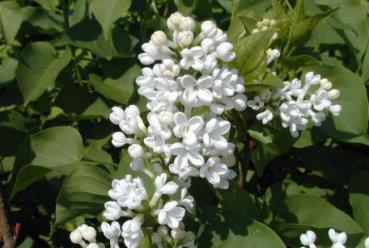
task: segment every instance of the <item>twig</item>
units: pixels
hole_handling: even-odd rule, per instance
[[[0,195],[0,232],[4,243],[3,248],[13,248],[15,247],[15,243],[11,233],[10,229],[6,215],[5,207],[1,194]]]

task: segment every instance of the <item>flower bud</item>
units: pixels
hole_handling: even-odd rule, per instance
[[[160,226],[158,229],[158,231],[159,235],[164,236],[168,235],[168,228],[165,226]]]
[[[81,243],[83,241],[81,232],[80,231],[76,229],[77,230],[72,231],[70,234],[70,236],[69,236],[72,243],[77,244]]]
[[[166,34],[162,31],[158,31],[154,32],[151,36],[151,40],[155,45],[160,46],[166,45],[168,42],[168,40]]]
[[[131,158],[136,159],[137,159],[145,157],[145,153],[141,145],[137,144],[133,144],[128,147],[128,152]]]
[[[232,44],[228,42],[224,42],[218,46],[216,50],[217,54],[218,57],[222,60],[227,62],[231,61],[235,58],[235,54],[233,51],[233,46]]]
[[[214,22],[210,21],[204,21],[201,25],[201,30],[204,35],[205,33],[205,36],[209,37],[213,37],[217,32],[217,28]]]
[[[194,29],[195,27],[195,21],[190,17],[184,17],[182,22],[181,22],[179,26],[181,30],[186,31],[190,31]]]
[[[126,115],[129,119],[130,118],[140,115],[140,111],[138,107],[135,105],[132,105],[128,106],[125,110]]]
[[[190,31],[182,31],[178,33],[176,37],[176,41],[180,47],[187,47],[192,43],[193,39],[193,33]]]
[[[183,22],[185,18],[181,13],[177,12],[176,12],[172,14],[171,14],[167,21],[167,25],[169,29],[174,30],[179,30],[180,28],[181,23]]]
[[[141,171],[145,169],[144,161],[143,160],[138,158],[139,159],[133,159],[130,164],[130,168],[135,171]]]
[[[246,96],[242,94],[239,94],[234,97],[234,108],[238,111],[242,111],[246,109],[247,105],[247,98]]]
[[[330,107],[330,111],[334,116],[338,116],[340,113],[342,109],[343,108],[339,105],[333,105]]]
[[[301,234],[300,238],[301,244],[305,246],[309,246],[315,243],[316,239],[316,234],[312,231],[308,230],[305,234]]]
[[[112,141],[111,141],[113,146],[116,147],[121,147],[125,145],[126,143],[126,138],[123,132],[117,132],[113,133],[112,137]]]
[[[90,242],[94,242],[96,238],[96,230],[92,227],[87,227],[86,230],[85,229],[82,233],[83,240],[84,239]]]
[[[104,235],[107,239],[116,239],[120,236],[121,230],[120,224],[116,221],[114,221],[110,224],[106,223],[108,222],[103,222],[101,226],[101,229]]]
[[[110,115],[109,116],[110,121],[114,124],[116,125],[120,125],[118,124],[123,120],[125,115],[124,110],[120,107],[119,107],[116,106],[112,108],[112,111]]]
[[[339,97],[340,93],[340,91],[336,89],[333,89],[329,91],[328,94],[329,99],[335,99]]]
[[[121,206],[115,201],[109,201],[104,204],[105,210],[103,213],[104,217],[109,220],[117,220],[122,216],[121,212],[122,212]]]

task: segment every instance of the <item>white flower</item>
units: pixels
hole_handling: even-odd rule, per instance
[[[141,228],[142,222],[142,217],[140,216],[136,216],[135,218],[131,220],[127,220],[122,226],[122,234],[121,234],[124,240],[124,244],[125,244],[127,248],[137,248],[140,242],[144,236],[143,232]]]
[[[174,60],[170,59],[164,59],[161,64],[155,64],[153,70],[153,74],[154,72],[155,76],[160,77],[173,78],[179,75],[180,71],[180,66],[177,64],[176,64]],[[139,81],[141,84],[142,85],[141,81]],[[140,78],[142,81],[143,79],[142,77],[142,79]],[[153,80],[153,78],[150,79]],[[148,77],[147,75],[146,78]]]
[[[156,189],[156,191],[160,193],[160,194],[171,195],[177,192],[177,190],[179,186],[174,182],[173,181],[167,182],[167,174],[163,173],[162,174],[156,177],[154,182]]]
[[[138,55],[138,58],[142,64],[147,65],[154,63],[156,60],[160,60],[167,59],[171,58],[171,51],[168,46],[163,45],[159,45],[155,44],[152,40],[143,44],[141,47],[144,52]]]
[[[163,208],[158,210],[158,220],[159,224],[163,225],[167,225],[169,227],[173,229],[178,228],[179,224],[182,220],[185,214],[185,209],[181,207],[178,207],[178,202],[176,201],[170,201],[165,204]]]
[[[198,46],[196,46],[189,49],[187,48],[183,49],[180,53],[182,57],[180,64],[183,68],[187,70],[191,67],[195,70],[200,71],[203,69],[204,65],[203,61],[200,59],[203,55],[203,53],[204,53],[202,48]]]
[[[113,248],[119,248],[119,246],[118,239],[121,234],[121,228],[120,224],[116,221],[114,221],[110,224],[103,222],[101,225],[101,229],[105,237],[110,240],[110,247]]]
[[[179,204],[186,208],[187,211],[191,212],[194,208],[194,198],[190,195],[188,193],[188,189],[184,188],[181,191],[181,198],[179,202]]]
[[[181,143],[176,143],[170,146],[170,150],[171,154],[176,155],[176,157],[174,161],[174,165],[179,167],[180,168],[184,168],[189,166],[190,164],[199,167],[203,165],[204,163],[204,158],[200,153],[200,145],[197,145],[190,147],[185,146]]]
[[[278,58],[279,58],[281,54],[279,50],[277,49],[268,49],[267,52],[267,64],[269,64]]]
[[[264,125],[271,121],[272,120],[274,115],[273,114],[269,109],[267,109],[263,111],[256,115],[256,119],[259,120],[261,120]]]
[[[347,234],[344,232],[339,233],[337,232],[332,228],[330,230],[329,228],[328,234],[330,239],[333,243],[333,245],[337,245],[335,244],[339,245],[334,247],[336,248],[341,247],[346,247],[344,246],[343,245],[346,243],[347,239]],[[341,245],[342,245],[342,246],[338,246]]]
[[[118,202],[122,207],[126,207],[129,209],[136,209],[141,207],[141,202],[147,197],[147,193],[140,178],[134,178],[133,179],[131,175],[127,175],[124,179],[118,180],[113,180],[112,184],[112,188],[108,193],[110,197]]]
[[[177,112],[176,114],[175,112],[174,118],[175,126],[173,130],[174,134],[179,138],[183,138],[183,143],[188,147],[196,145],[198,141],[198,136],[203,128],[204,122],[202,118],[203,117],[197,116],[192,117],[188,120],[185,114],[181,112]]]
[[[309,230],[305,233],[300,235],[300,241],[302,245],[307,246],[310,248],[316,248],[315,244],[316,238],[316,234],[312,231]]]
[[[112,111],[110,115],[109,116],[110,121],[114,124],[116,125],[120,125],[119,124],[124,118],[125,114],[123,109],[119,107],[115,106],[116,107],[112,107]]]
[[[235,110],[240,111],[242,111],[246,109],[247,107],[247,99],[246,95],[242,94],[237,94],[236,96],[232,98],[233,102],[233,103]]]
[[[216,118],[212,118],[206,123],[205,132],[203,136],[203,141],[206,147],[214,147],[218,149],[224,149],[227,147],[228,143],[226,139],[222,136],[229,132],[230,128],[231,127],[229,122],[221,119]]]
[[[123,132],[116,132],[112,134],[112,145],[115,147],[120,147],[124,146],[127,142],[127,141],[126,137]]]
[[[220,161],[219,157],[212,157],[210,158],[209,158],[205,164],[205,165],[200,168],[200,177],[205,178],[212,184],[217,188],[217,187],[221,188],[226,187],[227,189],[229,185],[224,185],[224,180],[228,181],[227,180],[227,177],[229,173],[229,170],[226,164],[220,162]]]
[[[216,49],[217,57],[224,61],[228,62],[234,60],[236,56],[236,55],[233,51],[233,45],[229,42],[223,42],[223,43],[219,45]]]
[[[104,217],[109,220],[118,220],[123,214],[121,207],[116,201],[109,201],[104,204],[105,210],[103,213]]]
[[[181,78],[180,79],[181,84],[185,90],[184,91],[182,96],[182,100],[185,105],[188,105],[194,107],[198,106],[207,105],[211,103],[213,99],[213,97],[212,93],[209,88],[212,86],[212,80],[211,76],[202,76],[197,80],[193,77],[190,75],[186,75]]]
[[[140,111],[138,107],[134,105],[129,105],[125,110],[125,115],[124,120],[122,120],[119,124],[119,126],[124,133],[129,134],[139,135],[146,132],[146,128],[140,116]]]
[[[128,152],[131,158],[136,159],[143,158],[145,157],[145,153],[141,145],[137,144],[133,144],[128,147]]]

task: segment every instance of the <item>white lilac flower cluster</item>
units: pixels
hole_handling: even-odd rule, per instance
[[[146,127],[140,116],[139,109],[135,106],[129,106],[124,110],[118,107],[114,107],[110,118],[112,122],[120,127],[121,131],[113,134],[113,145],[119,147],[129,144],[128,151],[133,160],[130,166],[135,170],[145,170],[153,158],[162,157],[162,167],[183,180],[187,180],[192,177],[206,178],[216,188],[228,189],[228,180],[234,177],[235,173],[228,168],[235,163],[234,151],[235,145],[227,141],[226,136],[230,129],[230,123],[221,117],[222,112],[234,109],[241,111],[245,109],[247,100],[244,94],[245,90],[243,79],[237,74],[237,70],[221,67],[221,62],[229,62],[235,58],[232,44],[227,41],[227,35],[211,21],[205,21],[200,26],[200,31],[195,35],[195,23],[192,18],[183,16],[179,13],[173,13],[166,23],[172,35],[167,36],[163,31],[156,31],[151,37],[150,41],[142,45],[143,52],[139,56],[140,61],[145,65],[155,64],[151,67],[142,68],[142,75],[137,78],[138,92],[148,99],[147,107],[150,111],[147,116],[148,126]],[[209,108],[206,115],[193,114]]]
[[[344,231],[340,233],[335,230],[331,228],[328,232],[329,239],[331,240],[332,244],[331,248],[346,248],[345,243],[346,245],[347,239],[347,235]],[[317,247],[315,243],[316,243],[317,238],[316,234],[313,231],[309,230],[307,232],[300,235],[300,242],[304,246],[300,248],[307,248],[305,247],[311,248],[315,248]],[[365,248],[369,248],[369,236],[364,242],[364,244]]]
[[[259,112],[256,116],[256,118],[266,124],[272,120],[275,115],[280,116],[283,127],[288,128],[293,137],[297,137],[300,131],[302,131],[308,127],[310,123],[316,126],[320,126],[327,116],[329,112],[336,116],[340,114],[341,106],[332,102],[334,99],[338,98],[340,94],[339,90],[332,88],[332,83],[327,79],[318,74],[314,74],[314,72],[309,72],[305,74],[303,82],[299,79],[295,79],[290,82],[284,82],[284,87],[273,91],[269,90],[265,90],[260,93],[247,102],[248,107]]]
[[[105,245],[101,243],[97,243],[96,240],[96,230],[92,227],[85,224],[79,226],[74,230],[70,233],[70,238],[71,242],[85,248],[105,248]]]
[[[119,248],[119,238],[122,237],[126,248],[133,248],[137,247],[144,236],[142,225],[150,226],[154,221],[158,227],[152,235],[152,240],[159,248],[165,243],[171,246],[175,244],[179,247],[185,248],[186,247],[190,248],[194,247],[194,234],[190,232],[186,232],[182,223],[186,210],[192,212],[194,208],[194,198],[187,193],[187,188],[182,188],[180,194],[176,194],[179,189],[179,185],[173,181],[168,181],[167,174],[163,173],[154,178],[155,191],[150,198],[142,180],[138,177],[127,175],[122,180],[113,180],[112,184],[112,188],[108,193],[112,201],[105,202],[105,210],[103,214],[107,220],[112,221],[111,223],[103,222],[101,226],[102,231],[105,237],[110,240],[110,246],[113,248]],[[172,229],[168,235],[168,228]],[[168,197],[162,198],[163,194]],[[123,224],[119,223],[123,220]]]
[[[146,126],[137,106],[132,105],[125,108],[113,107],[110,119],[112,123],[119,126],[120,130],[112,135],[112,144],[116,147],[128,146],[128,153],[132,160],[130,166],[132,170],[144,173],[154,181],[155,191],[150,197],[141,178],[128,175],[120,180],[114,180],[109,195],[113,200],[106,202],[104,216],[111,224],[104,222],[101,227],[104,234],[110,241],[111,247],[115,248],[119,247],[119,237],[123,237],[124,244],[129,248],[136,248],[144,235],[143,226],[153,228],[152,241],[158,247],[195,247],[195,234],[186,231],[183,222],[186,212],[193,212],[194,200],[188,193],[192,177],[200,177],[205,179],[215,188],[226,189],[230,186],[228,181],[236,176],[235,172],[229,168],[235,164],[235,145],[227,141],[227,135],[231,127],[230,123],[221,117],[221,113],[234,109],[241,111],[246,108],[247,102],[243,80],[235,70],[222,66],[222,62],[232,61],[235,57],[232,44],[227,40],[227,35],[211,21],[205,21],[200,26],[200,31],[195,35],[195,23],[192,18],[183,16],[179,13],[174,13],[168,18],[167,25],[172,34],[168,35],[161,31],[156,31],[151,37],[150,41],[142,45],[143,52],[139,56],[141,64],[154,66],[142,68],[142,75],[137,78],[138,93],[148,99],[147,107],[149,111],[146,118],[148,123]]]

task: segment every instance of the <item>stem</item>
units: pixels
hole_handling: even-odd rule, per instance
[[[10,230],[10,229],[6,215],[5,207],[1,194],[0,195],[0,231],[4,244],[3,243],[3,248],[11,248],[15,247],[15,243],[11,233]]]

